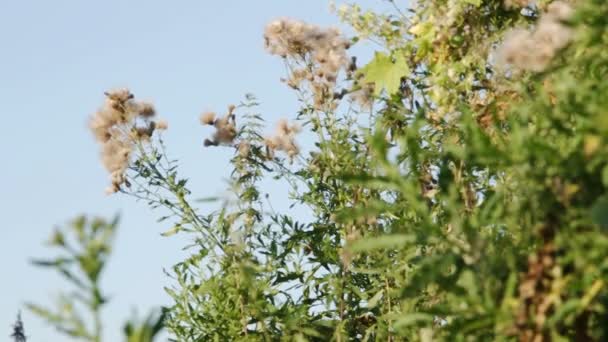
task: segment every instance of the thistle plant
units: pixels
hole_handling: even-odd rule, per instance
[[[109,108],[94,116],[92,130],[103,148],[103,163],[112,176],[112,192],[134,198],[152,207],[169,228],[163,235],[188,234],[190,256],[172,267],[173,285],[165,289],[174,302],[167,310],[166,326],[176,341],[384,341],[562,341],[598,341],[607,340],[608,280],[608,155],[605,142],[608,124],[603,114],[608,106],[607,3],[597,0],[561,1],[438,0],[413,2],[410,9],[390,0],[391,10],[379,14],[354,4],[334,6],[338,17],[352,29],[353,35],[284,17],[270,22],[263,32],[266,49],[287,67],[283,83],[294,91],[299,106],[268,135],[264,115],[257,112],[257,100],[251,94],[224,114],[202,113],[200,123],[213,129],[201,137],[201,156],[207,148],[222,149],[231,155],[230,193],[222,202],[198,208],[209,194],[194,195],[157,128],[129,91],[108,92]],[[350,47],[366,40],[374,45],[373,59],[360,66]],[[285,194],[293,211],[275,211],[272,199]],[[264,193],[267,182],[277,182],[286,194]],[[99,118],[112,117],[112,124],[96,124]],[[301,131],[311,138],[305,140],[296,135]]]

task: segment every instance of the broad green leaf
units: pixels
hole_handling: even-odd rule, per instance
[[[365,82],[374,84],[374,93],[376,96],[380,95],[383,90],[386,90],[387,95],[392,95],[398,91],[401,83],[401,79],[409,74],[409,67],[406,59],[404,55],[398,52],[395,56],[394,59],[390,56],[380,52],[376,52],[374,58],[364,67],[359,71],[364,74],[364,80]]]

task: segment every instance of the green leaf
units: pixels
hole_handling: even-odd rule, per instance
[[[126,337],[127,342],[152,342],[161,330],[163,329],[164,321],[166,317],[166,311],[162,310],[159,315],[158,311],[153,311],[148,315],[146,319],[140,322],[137,318],[134,318],[123,327],[123,331]]]
[[[548,323],[550,326],[554,326],[558,323],[562,321],[567,317],[571,315],[575,314],[581,305],[581,299],[575,298],[567,301],[559,306],[553,316],[549,318]]]
[[[59,257],[54,260],[33,259],[29,261],[32,264],[39,267],[56,267],[71,263],[75,260],[72,259]]]
[[[217,202],[220,198],[218,197],[206,197],[204,198],[200,198],[195,200],[195,201],[200,203]]]
[[[384,291],[382,288],[380,291],[376,293],[373,297],[368,300],[367,307],[371,309],[372,308],[376,307],[376,306],[382,297],[384,293]]]
[[[477,7],[481,6],[482,0],[461,0],[465,3],[476,6]]]
[[[608,187],[608,166],[605,166],[602,171],[602,181],[603,185]]]
[[[416,241],[415,236],[409,235],[385,235],[381,236],[372,238],[366,238],[355,242],[349,247],[351,251],[356,252],[361,252],[379,249],[388,249],[402,247],[407,244]]]
[[[162,233],[160,234],[164,237],[167,237],[172,236],[176,234],[180,231],[182,227],[179,225],[175,225],[174,227],[169,230]]]
[[[591,208],[591,218],[593,222],[603,227],[604,228],[608,228],[608,195],[603,195],[597,199]]]
[[[394,327],[399,330],[413,325],[430,324],[433,320],[433,316],[423,313],[410,313],[402,316],[402,317],[395,321]]]
[[[364,81],[367,83],[372,83],[375,85],[374,94],[377,96],[381,94],[382,90],[386,90],[387,95],[392,95],[398,91],[401,83],[401,79],[409,74],[409,68],[404,55],[399,53],[393,58],[390,56],[380,52],[376,52],[374,58],[364,67],[359,71],[364,74]]]

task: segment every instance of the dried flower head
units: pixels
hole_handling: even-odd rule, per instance
[[[111,185],[107,192],[117,192],[122,184],[128,184],[125,176],[136,141],[145,142],[149,140],[159,125],[151,119],[157,112],[152,104],[145,102],[136,102],[128,89],[119,89],[105,92],[106,98],[104,105],[90,118],[89,126],[96,140],[101,146],[101,162],[110,175]],[[165,121],[162,126],[167,126]]]
[[[162,119],[156,122],[156,129],[159,130],[167,130],[168,128],[168,122],[166,120]]]
[[[213,112],[206,112],[201,115],[200,120],[203,125],[212,125],[215,127],[215,131],[210,139],[204,139],[204,146],[217,146],[221,144],[226,145],[232,144],[237,134],[235,116],[233,112],[236,107],[230,106],[227,114],[220,118],[216,118],[216,114]]]
[[[265,138],[265,142],[269,155],[273,156],[275,151],[284,151],[291,158],[295,157],[299,152],[299,148],[295,141],[295,136],[300,130],[299,124],[290,124],[284,119],[280,119],[276,127],[275,135],[270,137]]]
[[[568,20],[572,15],[574,10],[569,4],[563,1],[556,1],[551,3],[547,7],[547,14],[551,16],[551,17],[560,21]]]
[[[104,92],[104,93],[110,101],[114,101],[118,103],[124,103],[134,98],[133,93],[132,95],[128,88],[118,88],[120,89],[115,89],[110,91]]]
[[[155,108],[154,107],[151,103],[146,102],[142,102],[140,103],[139,104],[139,114],[143,117],[151,117],[155,116],[156,112]]]
[[[216,115],[214,112],[208,111],[203,113],[202,113],[200,117],[200,121],[202,125],[214,125],[215,121]]]
[[[158,128],[158,126],[157,122],[153,121],[149,121],[134,127],[132,130],[132,134],[134,139],[142,141],[149,141],[153,134]]]
[[[232,104],[231,103],[228,107],[228,114],[231,114],[229,115],[233,114],[233,113],[236,108],[236,106]]]
[[[267,25],[264,34],[266,48],[271,54],[293,59],[298,65],[292,68],[290,77],[284,81],[292,88],[299,89],[304,81],[308,82],[313,93],[316,108],[321,109],[323,105],[333,102],[334,98],[331,96],[336,85],[338,75],[341,70],[347,71],[352,63],[346,52],[350,46],[350,42],[342,36],[339,30],[334,28],[323,28],[295,20],[282,18],[274,21]]]
[[[216,131],[213,136],[213,140],[221,144],[229,144],[233,141],[236,136],[236,127],[234,121],[234,116],[230,115],[226,115],[223,118],[216,120],[215,125]]]
[[[572,9],[566,2],[557,1],[548,6],[546,13],[542,15],[534,31],[529,31],[521,29],[514,29],[506,35],[503,43],[498,51],[499,63],[511,65],[519,69],[538,72],[544,70],[556,55],[559,50],[567,46],[571,40],[573,33],[571,28],[561,23],[571,15]]]
[[[238,152],[240,157],[245,158],[249,155],[250,151],[250,145],[248,142],[244,141],[243,141],[239,143],[238,148]]]

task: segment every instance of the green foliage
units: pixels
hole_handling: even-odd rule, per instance
[[[101,310],[107,302],[107,298],[100,288],[100,277],[111,253],[113,239],[119,220],[118,215],[110,221],[100,218],[91,219],[80,215],[65,228],[56,228],[48,242],[48,246],[60,250],[60,254],[52,259],[38,259],[31,261],[35,266],[54,269],[64,278],[73,289],[61,292],[55,309],[48,309],[36,304],[27,304],[28,309],[35,314],[45,320],[63,334],[77,340],[102,342],[102,331]],[[128,322],[125,327],[125,334],[128,342],[151,342],[158,333],[163,329],[164,311],[160,316],[153,313],[143,322]],[[86,310],[88,314],[82,314],[82,309]]]
[[[237,116],[242,118],[234,146],[246,143],[252,148],[233,157],[232,190],[235,198],[207,216],[190,206],[185,181],[178,181],[173,163],[162,165],[164,148],[154,147],[135,162],[133,179],[146,178],[148,183],[125,192],[169,209],[177,222],[170,234],[184,231],[197,236],[191,257],[173,268],[177,284],[167,291],[176,302],[169,312],[168,326],[176,338],[183,341],[220,340],[419,340],[574,339],[602,340],[607,336],[605,320],[608,238],[600,226],[605,225],[606,156],[603,138],[607,127],[601,113],[606,106],[606,55],[603,49],[606,4],[582,1],[570,23],[577,35],[573,44],[556,56],[549,70],[538,74],[511,73],[507,78],[488,58],[509,28],[536,20],[546,7],[532,7],[526,11],[508,10],[498,1],[422,1],[408,18],[397,6],[394,14],[365,12],[355,5],[338,9],[341,18],[352,25],[362,38],[378,42],[389,52],[377,52],[371,62],[357,71],[350,92],[356,93],[359,81],[374,84],[374,109],[366,126],[356,106],[310,106],[308,90],[296,88],[302,107],[299,117],[316,136],[315,148],[292,164],[267,153],[259,132],[262,123],[252,98],[238,106]],[[282,180],[289,187],[292,204],[309,214],[299,220],[288,213],[276,213],[261,192],[264,179]],[[303,63],[296,55],[292,63]]]
[[[568,45],[551,56],[543,72],[529,73],[496,64],[497,47],[513,28],[535,26],[553,2],[543,1],[525,8],[509,8],[501,1],[420,1],[408,12],[394,4],[394,12],[374,13],[353,5],[338,8],[339,16],[357,32],[352,41],[369,40],[380,45],[372,61],[353,74],[352,67],[338,80],[320,82],[311,72],[324,57],[310,58],[310,46],[295,38],[282,57],[289,70],[307,74],[310,87],[292,85],[301,104],[297,117],[314,138],[309,150],[295,158],[283,159],[261,135],[264,122],[256,110],[257,102],[251,95],[232,111],[239,121],[234,141],[214,148],[233,149],[230,197],[210,211],[208,201],[193,201],[187,180],[178,175],[177,162],[168,158],[161,138],[138,145],[138,153],[126,177],[130,186],[120,191],[163,211],[160,221],[170,221],[166,235],[191,234],[190,256],[172,268],[173,286],[165,289],[174,301],[167,313],[166,325],[177,341],[382,341],[484,341],[507,340],[536,341],[563,340],[599,341],[608,339],[608,247],[607,222],[608,158],[606,109],[608,105],[607,3],[597,0],[573,1],[574,13],[555,25],[568,25]],[[289,205],[303,215],[275,211],[271,201],[277,194],[264,193],[267,182],[279,182],[288,194]],[[346,95],[361,96],[361,82],[374,84],[373,106],[360,106],[348,101]],[[95,281],[103,265],[93,260],[78,261],[90,281]],[[59,267],[67,261],[58,258],[42,264]],[[193,203],[206,204],[204,212]]]
[[[108,301],[99,286],[99,278],[110,254],[112,241],[118,222],[118,217],[109,222],[99,218],[89,220],[84,215],[72,220],[68,228],[56,228],[49,241],[49,245],[60,250],[61,254],[55,258],[31,261],[34,265],[55,270],[75,289],[74,293],[63,292],[60,296],[55,310],[47,309],[35,304],[28,304],[28,308],[34,313],[44,319],[61,332],[76,339],[87,341],[101,341],[102,331],[102,324],[100,316],[101,307]],[[90,314],[94,326],[87,326],[87,319],[77,310],[80,306],[84,307]]]
[[[144,320],[140,322],[135,318],[131,321],[127,322],[124,327],[124,331],[127,342],[152,342],[158,333],[162,331],[165,317],[165,311],[160,312],[162,313],[151,312]]]
[[[399,91],[401,83],[401,79],[409,73],[407,61],[403,55],[398,53],[394,58],[394,59],[381,52],[376,52],[374,59],[359,71],[364,75],[364,82],[374,84],[374,94],[377,96],[381,94],[382,90],[386,90],[388,96],[396,93]]]

